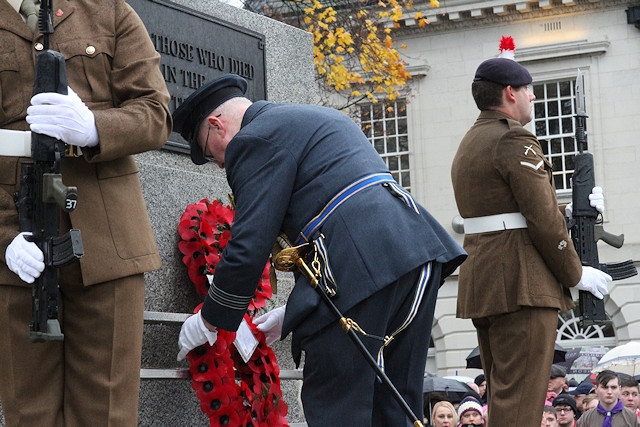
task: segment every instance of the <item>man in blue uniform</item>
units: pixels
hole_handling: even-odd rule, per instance
[[[466,253],[412,196],[397,184],[359,127],[343,113],[325,107],[250,101],[244,97],[248,82],[236,75],[226,75],[209,82],[191,95],[174,113],[174,127],[191,145],[191,158],[197,165],[212,161],[224,168],[237,205],[231,236],[200,314],[187,319],[179,336],[180,358],[198,345],[215,340],[217,327],[235,332],[252,297],[275,240],[282,230],[293,244],[309,243],[322,259],[323,277],[332,279],[328,286],[335,290],[334,304],[369,335],[361,337],[368,350],[384,364],[385,372],[416,414],[422,414],[422,383],[438,286],[465,259]],[[293,331],[293,356],[299,363],[301,351],[306,351],[302,396],[306,420],[310,426],[364,425],[379,426],[412,425],[405,414],[343,331],[330,310],[322,302],[305,277],[299,276],[285,308],[268,313],[267,333],[284,336]],[[384,347],[382,337],[394,336]]]

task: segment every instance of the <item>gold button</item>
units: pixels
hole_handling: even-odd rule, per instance
[[[94,54],[96,50],[94,46],[88,46],[86,49],[86,53],[89,55],[93,55]]]
[[[43,44],[39,42],[36,42],[34,46],[35,50],[40,51],[42,51],[44,48]]]

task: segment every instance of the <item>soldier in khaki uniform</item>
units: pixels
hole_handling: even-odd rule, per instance
[[[464,220],[465,234],[464,247],[470,256],[460,268],[457,317],[471,318],[476,328],[488,387],[488,406],[489,425],[496,427],[511,425],[524,426],[538,426],[543,408],[553,356],[558,311],[573,308],[569,287],[590,291],[600,298],[607,292],[608,275],[590,267],[583,267],[569,237],[564,218],[558,207],[552,176],[551,164],[547,161],[535,136],[522,127],[532,119],[532,101],[536,98],[529,89],[532,79],[528,71],[513,60],[505,58],[493,58],[483,62],[478,68],[472,86],[473,97],[481,112],[475,123],[463,138],[452,165],[452,180],[458,209]],[[603,212],[602,194],[594,192],[591,205]]]
[[[61,53],[66,62],[70,95],[40,94],[32,99],[35,55],[42,47],[43,35],[32,31],[21,13],[21,0],[0,0],[0,325],[0,397],[8,426],[136,426],[144,301],[144,272],[160,268],[161,264],[138,179],[138,168],[132,155],[162,147],[171,131],[171,117],[167,107],[169,95],[159,70],[159,58],[140,19],[123,0],[54,1],[54,28],[50,48]],[[60,298],[60,318],[64,342],[30,343],[29,324],[31,317],[31,284],[44,268],[39,248],[19,234],[17,210],[13,198],[20,184],[20,164],[29,160],[30,147],[20,147],[12,137],[28,130],[31,123],[31,130],[56,137],[69,144],[81,147],[81,157],[62,159],[61,172],[65,185],[78,187],[78,208],[69,215],[60,212],[60,230],[65,233],[71,226],[81,230],[85,256],[79,262],[59,270]]]

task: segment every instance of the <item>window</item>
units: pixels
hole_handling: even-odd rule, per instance
[[[577,152],[574,136],[575,122],[575,80],[569,79],[536,84],[533,85],[533,92],[536,98],[534,102],[534,130],[544,153],[553,166],[553,175],[556,191],[571,190],[571,179],[574,168],[574,157]]]
[[[360,123],[363,131],[376,150],[382,157],[395,180],[406,189],[410,191],[411,182],[410,177],[407,118],[406,105],[403,100],[381,102],[374,104],[364,104],[359,106],[360,112]]]

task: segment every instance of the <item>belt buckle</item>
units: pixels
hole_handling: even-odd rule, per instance
[[[80,157],[82,156],[82,152],[80,147],[72,145],[66,144],[65,145],[65,157]]]

